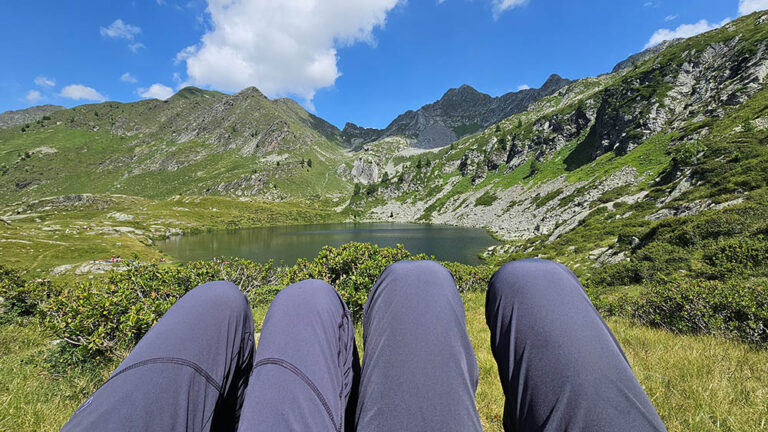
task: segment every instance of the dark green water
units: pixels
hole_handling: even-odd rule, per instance
[[[372,243],[391,247],[400,243],[413,253],[424,253],[435,256],[438,260],[453,261],[469,264],[476,264],[480,262],[478,255],[488,247],[499,243],[482,229],[437,225],[372,223],[344,223],[334,224],[287,226],[221,231],[176,237],[157,243],[160,249],[169,255],[181,261],[204,260],[220,257],[239,257],[264,262],[272,259],[277,263],[294,264],[298,258],[314,258],[324,245],[338,246],[351,241]]]

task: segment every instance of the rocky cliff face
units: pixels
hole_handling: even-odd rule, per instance
[[[22,125],[40,120],[45,116],[56,111],[66,109],[66,107],[54,105],[41,105],[15,111],[7,111],[0,114],[0,129],[5,128]]]
[[[353,146],[370,142],[386,137],[401,136],[408,138],[414,147],[428,149],[446,146],[462,137],[478,131],[514,114],[525,111],[530,105],[543,97],[550,95],[572,82],[557,75],[551,75],[540,89],[529,89],[508,93],[499,97],[492,97],[466,85],[447,91],[440,100],[414,111],[409,111],[399,116],[383,130],[365,129],[350,123],[343,130],[343,138],[348,145]]]

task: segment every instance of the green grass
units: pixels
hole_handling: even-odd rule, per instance
[[[119,363],[115,361],[104,365],[96,365],[57,372],[52,372],[47,360],[50,356],[52,336],[34,326],[1,325],[0,330],[0,431],[16,432],[35,431],[56,431],[64,424],[74,411],[108,376],[111,371]]]
[[[683,336],[635,325],[621,319],[609,319],[608,323],[626,352],[635,373],[670,431],[762,431],[768,423],[768,352],[754,350],[745,345],[709,336]],[[0,330],[0,430],[17,432],[48,431],[58,430],[84,399],[101,384],[120,359],[105,364],[53,372],[47,361],[53,337],[35,326],[1,325]],[[490,351],[490,338],[484,315],[484,292],[471,292],[462,295],[466,310],[468,331],[476,353],[480,374],[477,395],[477,405],[485,431],[503,431],[501,420],[504,398],[498,379],[496,364]],[[262,305],[253,310],[256,329],[260,329],[267,307]],[[362,354],[362,330],[358,324],[356,331],[358,348]]]
[[[164,237],[169,230],[177,230],[189,233],[211,230],[280,225],[332,222],[340,221],[342,216],[326,207],[332,204],[330,200],[320,200],[316,202],[270,202],[255,200],[242,200],[224,197],[180,197],[158,201],[144,198],[109,195],[98,195],[96,204],[61,207],[51,206],[49,200],[28,207],[7,224],[0,222],[0,262],[14,268],[24,270],[35,276],[46,277],[53,267],[66,264],[81,264],[88,261],[119,256],[128,260],[136,256],[144,262],[166,257],[151,245],[153,240]],[[134,217],[129,221],[120,221],[109,215],[119,213]],[[112,230],[119,227],[134,228],[136,232],[122,233]],[[6,212],[16,213],[11,206]]]

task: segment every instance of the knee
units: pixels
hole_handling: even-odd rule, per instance
[[[398,278],[437,278],[452,277],[449,270],[437,262],[430,260],[403,260],[387,266],[382,273],[382,276],[386,275]]]
[[[206,283],[195,288],[188,292],[183,298],[185,302],[199,304],[205,307],[206,310],[210,310],[217,314],[222,314],[230,316],[240,316],[244,314],[250,315],[250,307],[246,297],[235,284],[225,281],[215,281]]]
[[[378,290],[385,286],[393,290],[396,286],[398,292],[405,293],[410,293],[414,295],[442,295],[457,291],[453,277],[449,270],[437,262],[430,260],[417,260],[413,261],[405,260],[390,265],[381,273],[373,289]]]
[[[270,306],[270,309],[284,309],[299,313],[309,313],[313,311],[322,311],[326,310],[335,312],[346,308],[341,298],[333,287],[324,281],[316,279],[310,279],[291,284],[280,291],[275,298]]]
[[[552,261],[541,259],[525,259],[505,264],[495,272],[489,282],[488,297],[513,297],[517,299],[545,295],[548,289],[552,287],[560,287],[566,285],[575,285],[581,287],[576,278],[564,265]]]

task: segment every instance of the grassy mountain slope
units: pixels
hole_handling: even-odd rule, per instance
[[[0,198],[12,202],[73,193],[116,193],[154,198],[167,198],[178,194],[253,196],[278,200],[326,197],[345,192],[350,186],[335,173],[345,152],[337,136],[338,132],[333,126],[306,112],[292,101],[280,100],[270,101],[253,87],[232,96],[187,87],[167,101],[149,100],[126,104],[111,102],[83,106],[53,113],[46,120],[33,124],[23,132],[15,128],[0,131]]]

